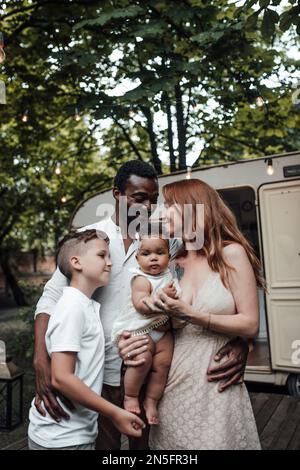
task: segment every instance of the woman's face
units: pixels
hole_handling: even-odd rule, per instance
[[[182,238],[183,236],[183,229],[182,212],[181,207],[177,204],[169,205],[166,203],[164,203],[164,207],[162,213],[162,220],[164,224],[166,224],[168,230],[171,238],[175,237]]]

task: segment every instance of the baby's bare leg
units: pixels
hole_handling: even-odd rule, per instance
[[[148,336],[149,341],[148,345],[148,350],[136,356],[136,360],[145,359],[145,364],[135,367],[132,366],[127,368],[124,377],[124,408],[128,411],[138,414],[141,412],[139,404],[139,396],[140,390],[149,371],[151,367],[154,353],[155,351],[155,344],[150,336]]]
[[[162,396],[165,388],[172,359],[174,342],[172,333],[168,331],[161,340],[156,343],[156,349],[153,358],[151,372],[149,376],[146,393],[146,397],[144,402],[144,406],[147,418],[149,424],[159,424],[158,409],[157,410],[158,402]]]

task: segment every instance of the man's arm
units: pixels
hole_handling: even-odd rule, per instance
[[[62,274],[58,267],[45,285],[43,291],[42,295],[39,300],[37,304],[34,316],[36,319],[39,314],[44,313],[51,315],[52,312],[63,292],[64,287],[68,286],[69,282],[67,278]]]
[[[215,355],[214,360],[219,362],[223,358],[227,356],[227,359],[221,364],[213,368],[209,368],[207,372],[208,377],[208,381],[221,381],[218,388],[218,392],[223,392],[226,388],[243,382],[243,378],[247,361],[249,349],[248,341],[240,337],[236,337],[231,340],[222,347]]]
[[[50,316],[55,306],[62,294],[64,287],[68,285],[68,279],[57,269],[51,278],[46,284],[44,288],[43,293],[38,302],[35,312],[35,318],[34,333],[35,341],[33,366],[35,370],[36,378],[36,388],[35,405],[40,414],[45,416],[45,412],[41,404],[43,400],[45,407],[50,415],[58,422],[61,418],[67,418],[69,417],[62,408],[56,398],[57,393],[53,388],[51,384],[51,365],[45,342],[45,336],[47,329]],[[74,408],[70,401],[61,397],[62,400],[71,411]]]

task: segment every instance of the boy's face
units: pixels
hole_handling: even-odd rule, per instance
[[[112,264],[110,258],[109,249],[108,245],[105,241],[101,239],[96,238],[91,240],[86,243],[79,258],[82,273],[87,280],[92,284],[99,287],[104,286],[108,284]]]
[[[138,262],[143,272],[153,275],[157,275],[161,273],[168,267],[169,259],[169,254],[168,245],[167,241],[161,238],[156,238],[150,237],[148,238],[144,238],[141,240],[137,255],[136,256]]]

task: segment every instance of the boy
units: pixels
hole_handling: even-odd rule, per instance
[[[104,336],[99,314],[99,304],[90,298],[96,288],[107,285],[111,267],[108,245],[109,241],[107,235],[103,232],[92,229],[81,232],[71,232],[61,242],[57,258],[57,263],[60,270],[70,281],[70,286],[66,287],[50,318],[45,338],[48,353],[51,358],[51,367],[52,385],[63,395],[70,399],[75,406],[68,420],[54,421],[45,410],[42,417],[37,411],[33,402],[30,410],[29,439],[29,449],[34,450],[94,450],[97,433],[98,412],[111,419],[115,427],[122,433],[136,437],[141,435],[144,424],[138,417],[110,403],[99,396],[102,388],[104,360]],[[47,411],[48,404],[43,403]],[[59,404],[64,408],[63,401]]]

